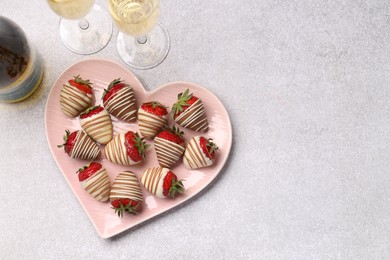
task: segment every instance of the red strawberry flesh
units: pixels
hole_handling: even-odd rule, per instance
[[[160,117],[164,116],[168,114],[166,107],[165,107],[159,103],[154,101],[150,102],[148,102],[141,105],[141,108],[146,111],[146,112]]]
[[[198,100],[198,98],[192,94],[191,95],[189,89],[186,89],[184,92],[179,94],[178,97],[178,98],[174,105],[173,103],[172,110],[172,111],[174,119],[175,119],[182,113]]]
[[[70,85],[75,87],[79,89],[79,90],[84,92],[88,94],[92,94],[92,89],[89,85],[89,80],[83,80],[79,77],[78,76],[68,81]]]
[[[137,214],[137,212],[141,209],[141,205],[138,201],[129,199],[127,198],[119,198],[111,201],[112,208],[115,209],[115,213],[120,217],[123,217],[123,213],[126,212]]]
[[[177,181],[177,177],[173,172],[169,171],[165,177],[163,181],[163,193],[165,197],[167,197],[169,196],[169,192],[171,188],[172,184],[173,183]],[[174,180],[174,182],[171,181]]]
[[[65,152],[69,155],[70,155],[72,150],[74,146],[76,141],[76,138],[78,131],[79,130],[72,132],[67,138],[65,146]]]
[[[93,107],[89,109],[80,115],[80,118],[87,118],[100,113],[100,112],[104,110],[104,108],[100,106],[96,106],[94,107]]]
[[[115,208],[120,208],[121,205],[126,206],[130,203],[131,203],[130,206],[133,207],[137,206],[139,204],[138,201],[127,199],[129,198],[124,198],[126,199],[116,199],[111,202],[111,205]]]
[[[194,96],[193,96],[185,103],[187,104],[182,106],[183,110],[178,112],[178,113],[175,114],[175,118],[185,111],[187,109],[194,103],[197,102],[195,101],[199,99],[198,98]]]
[[[108,100],[113,97],[122,89],[126,86],[128,86],[124,83],[118,83],[116,84],[108,90],[109,91],[105,93],[103,97],[103,101],[104,103]]]
[[[185,143],[184,142],[183,138],[170,131],[166,130],[164,130],[160,132],[156,137],[162,138],[169,141],[179,144]]]
[[[187,102],[188,106],[189,106],[196,102],[197,99],[198,101],[198,98],[192,95],[192,96]],[[185,107],[184,109],[186,109]]]
[[[136,140],[135,132],[129,131],[125,134],[125,144],[127,151],[127,155],[130,157],[132,161],[137,162],[142,160],[143,158],[135,144],[136,144],[135,140]]]
[[[103,167],[102,166],[100,163],[96,162],[92,162],[90,165],[83,168],[78,171],[78,177],[80,182],[85,180],[87,179],[94,174],[99,170]]]
[[[213,160],[215,157],[215,151],[210,152],[209,147],[208,149],[207,144],[208,140],[204,137],[200,137],[199,141],[203,152],[209,159]]]

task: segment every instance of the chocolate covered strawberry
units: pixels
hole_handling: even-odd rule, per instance
[[[111,118],[107,110],[100,106],[94,106],[81,113],[79,118],[81,126],[88,135],[99,144],[106,144],[112,139],[113,131],[113,126]]]
[[[204,132],[208,130],[208,121],[204,109],[204,105],[201,99],[189,93],[189,89],[186,89],[184,92],[179,94],[176,102],[172,107],[172,111],[173,119],[180,125],[184,127],[195,131]]]
[[[129,122],[136,120],[136,115],[137,109],[135,97],[133,89],[130,85],[125,83],[119,79],[114,79],[109,85],[107,89],[105,89],[102,98],[104,107],[108,110],[110,114],[124,121]]]
[[[111,162],[116,164],[125,165],[132,165],[137,164],[141,162],[146,158],[145,150],[150,146],[144,142],[144,139],[139,136],[139,134],[131,131],[127,131],[129,132],[119,134],[110,142],[105,146],[105,157]]]
[[[75,158],[89,160],[93,160],[100,156],[100,148],[85,132],[81,130],[77,130],[71,133],[69,130],[65,130],[65,134],[63,138],[64,140],[63,144],[56,146],[60,148],[63,147],[66,154],[68,154],[71,158]]]
[[[138,119],[139,131],[142,136],[147,139],[153,139],[160,130],[167,122],[167,117],[168,113],[167,108],[158,102],[154,101],[143,103],[140,107],[138,111]]]
[[[90,81],[88,80],[84,80],[79,76],[77,76],[72,79],[68,80],[68,82],[64,83],[61,89],[60,98],[60,105],[61,109],[66,115],[70,117],[74,117],[92,105],[93,99],[93,93]]]
[[[142,206],[143,198],[142,193],[139,182],[137,178],[133,172],[127,171],[123,171],[118,174],[113,183],[111,188],[110,195],[109,195],[112,207],[115,211],[115,212],[119,217],[123,217],[124,212],[136,214],[141,210]]]
[[[171,197],[175,197],[179,193],[184,193],[184,186],[181,180],[178,180],[177,176],[171,171],[167,168],[161,167],[153,167],[155,168],[150,168],[144,171],[141,177],[141,182],[147,190],[158,197],[162,198]]]
[[[109,199],[110,189],[111,187],[108,175],[105,168],[101,164],[97,162],[91,162],[90,164],[85,166],[81,168],[77,171],[80,184],[91,196],[99,201],[106,201]]]
[[[170,168],[178,161],[183,154],[185,150],[184,139],[183,137],[184,133],[180,129],[173,126],[172,128],[167,126],[163,128],[163,129],[154,139],[154,144],[157,157],[160,166]]]
[[[191,139],[186,148],[183,159],[184,165],[189,169],[195,169],[209,166],[213,164],[215,160],[216,156],[216,152],[218,148],[211,138],[206,138],[202,136],[196,136]]]

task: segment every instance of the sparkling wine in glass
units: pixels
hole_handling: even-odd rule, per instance
[[[119,55],[124,62],[130,66],[139,69],[147,69],[155,67],[163,61],[169,52],[170,44],[170,40],[168,32],[161,24],[157,23],[160,13],[160,0],[108,0],[110,13],[116,25],[120,31],[117,38],[117,47]]]
[[[112,34],[112,22],[107,12],[101,7],[95,3],[95,0],[46,0],[53,11],[61,17],[59,29],[62,42],[67,48],[76,53],[81,54],[90,54],[98,52],[106,46],[111,38]]]

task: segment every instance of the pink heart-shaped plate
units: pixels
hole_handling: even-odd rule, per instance
[[[55,82],[48,96],[45,112],[45,122],[47,141],[53,156],[60,170],[99,234],[103,238],[111,237],[162,213],[186,201],[204,189],[220,172],[228,158],[232,143],[232,129],[229,116],[224,106],[216,96],[208,90],[195,84],[186,82],[176,82],[168,83],[149,92],[145,91],[141,83],[133,73],[118,63],[103,59],[88,59],[76,63],[64,71]],[[122,219],[116,215],[109,202],[102,203],[95,200],[81,187],[76,173],[78,169],[89,163],[89,161],[74,159],[65,154],[63,149],[56,146],[62,144],[66,128],[72,131],[81,129],[78,118],[70,118],[64,115],[59,106],[60,91],[63,84],[79,74],[84,79],[89,79],[93,84],[96,105],[102,104],[101,99],[103,91],[112,80],[119,78],[132,86],[134,90],[138,106],[144,102],[156,100],[165,105],[171,107],[178,95],[187,88],[203,101],[209,123],[209,130],[204,135],[212,139],[219,147],[215,163],[210,167],[194,170],[188,170],[180,160],[171,170],[180,178],[184,180],[185,192],[172,199],[161,199],[154,196],[141,186],[144,198],[143,210],[138,215],[126,214]],[[159,166],[152,141],[148,141],[151,145],[146,154],[146,161],[138,165],[130,166],[122,166],[111,163],[102,154],[98,161],[106,168],[112,183],[118,173],[124,170],[129,170],[133,172],[139,177],[146,168]],[[126,123],[112,117],[114,128],[114,136],[118,133],[130,130],[138,131],[137,123]],[[185,133],[186,144],[195,135],[199,135],[199,133],[180,127]]]

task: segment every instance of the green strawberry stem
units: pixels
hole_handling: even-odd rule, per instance
[[[212,154],[218,150],[219,149],[218,146],[214,143],[212,138],[209,138],[207,141],[206,146],[208,149],[210,154]]]
[[[57,145],[58,149],[59,148],[65,147],[63,148],[65,149],[66,144],[70,134],[70,132],[68,129],[66,130],[65,131],[66,134],[63,136],[64,143],[60,145]]]
[[[115,210],[115,212],[118,216],[119,217],[123,218],[124,212],[126,212],[134,214],[138,214],[137,210],[137,206],[139,205],[133,206],[131,206],[131,203],[127,204],[128,205],[123,205],[122,202],[119,201],[119,206],[118,208],[112,207],[111,208]]]
[[[164,125],[161,131],[164,131],[165,130],[170,132],[182,138],[183,138],[183,137],[185,133],[179,129],[180,128],[174,126],[174,125],[171,127],[168,126],[170,125]]]
[[[81,75],[76,75],[78,76],[74,76],[75,82],[77,83],[91,87],[90,85],[92,84],[88,78],[88,80],[84,80],[79,76]]]
[[[75,173],[77,174],[85,170],[89,167],[90,167],[91,163],[88,164],[78,169],[79,170]]]
[[[104,90],[107,92],[114,86],[117,84],[122,82],[123,81],[119,78],[117,79],[113,79],[115,80],[111,81],[107,89],[108,90]]]
[[[140,154],[143,158],[146,158],[145,150],[146,150],[151,146],[145,142],[143,137],[142,139],[137,132],[136,134],[135,132],[134,137],[135,138],[134,140],[135,144],[134,144],[137,148]]]
[[[174,115],[178,113],[183,111],[185,109],[182,107],[187,105],[187,101],[191,99],[192,95],[193,94],[189,94],[189,89],[187,89],[182,93],[178,94],[178,98],[176,102],[172,107],[172,109],[173,115]]]
[[[103,91],[102,100],[104,97],[111,89],[112,88],[117,84],[122,82],[123,81],[119,78],[117,79],[113,79],[115,80],[111,81],[106,90],[105,88]]]
[[[169,196],[173,198],[175,197],[176,193],[183,193],[184,191],[184,186],[182,182],[182,180],[175,181],[173,177],[172,179],[172,184],[169,190]]]
[[[156,107],[167,108],[169,107],[163,105],[157,101],[151,101],[150,103],[155,110]]]
[[[80,116],[85,115],[86,115],[92,111],[93,110],[101,107],[101,105],[95,105],[97,106],[92,106],[85,110],[80,114]]]

